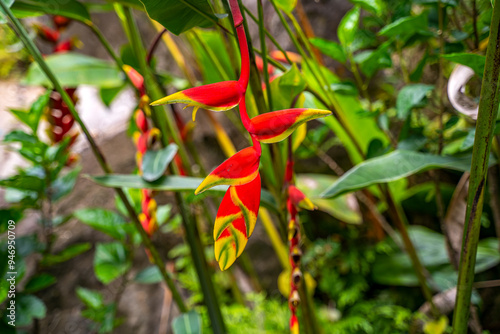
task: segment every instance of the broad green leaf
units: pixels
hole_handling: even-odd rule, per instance
[[[174,334],[202,334],[202,319],[200,315],[196,311],[192,310],[192,311],[182,314],[174,319],[173,318],[172,325],[172,329]]]
[[[412,35],[420,31],[426,31],[428,28],[426,15],[422,14],[417,16],[411,16],[403,17],[390,24],[385,26],[384,28],[380,30],[379,35],[390,37],[388,38],[398,36],[404,39],[404,38]]]
[[[441,55],[441,57],[453,62],[469,67],[480,77],[482,78],[484,73],[485,63],[485,56],[477,54],[467,53],[452,53],[454,54]]]
[[[41,191],[43,189],[46,181],[36,176],[28,175],[16,175],[6,179],[0,181],[0,187],[4,187],[13,188],[21,190],[37,191]]]
[[[15,316],[16,314],[15,322],[16,326],[26,326],[31,324],[34,318],[39,319],[43,319],[46,314],[46,307],[42,300],[35,296],[31,295],[19,294],[21,295],[16,295],[16,300],[15,309],[16,309]]]
[[[113,242],[111,243],[102,243],[97,245],[94,260],[94,269],[96,276],[102,283],[107,284],[124,274],[130,267],[131,263],[127,258],[127,252],[124,246],[118,242]]]
[[[171,144],[166,147],[160,150],[156,151],[149,150],[144,154],[142,162],[142,176],[146,181],[151,182],[158,180],[165,172],[166,169],[175,156],[177,152],[178,148],[176,144]]]
[[[78,244],[73,244],[57,254],[48,254],[41,260],[41,264],[45,266],[51,266],[51,265],[64,262],[85,252],[91,248],[91,243],[80,243]]]
[[[382,11],[384,8],[384,2],[380,0],[348,0],[351,2],[355,5],[356,5],[364,9],[373,13],[374,14],[380,15]]]
[[[103,305],[103,297],[99,292],[90,290],[82,287],[77,287],[76,290],[77,295],[79,298],[88,308],[93,309],[97,309],[102,307]]]
[[[86,22],[90,22],[90,16],[85,6],[76,0],[16,0],[12,6],[12,10],[22,12],[25,17],[28,13],[32,13],[34,15],[44,14],[59,15],[73,19]]]
[[[67,173],[63,176],[59,177],[52,183],[51,190],[51,200],[55,201],[59,200],[70,193],[73,189],[76,183],[79,174],[81,170],[81,166],[73,169]]]
[[[341,45],[336,42],[327,40],[320,38],[316,37],[310,39],[311,44],[317,48],[324,54],[342,63],[346,63],[346,56],[343,49]]]
[[[337,32],[338,37],[340,42],[345,48],[349,48],[350,45],[354,40],[355,35],[358,29],[360,16],[360,7],[355,7],[347,12],[341,21],[338,27]]]
[[[357,165],[348,171],[324,192],[320,195],[325,198],[331,198],[349,192],[364,188],[375,184],[391,182],[417,173],[423,171],[432,169],[445,168],[464,172],[469,170],[471,161],[470,156],[466,157],[457,157],[441,156],[411,151],[396,150],[390,154],[367,160]]]
[[[303,91],[306,86],[306,83],[302,75],[297,67],[295,63],[294,63],[291,68],[282,75],[273,80],[271,83],[273,107],[274,110],[278,110],[289,109],[291,101],[293,101],[295,97]]]
[[[295,7],[297,3],[297,0],[274,0],[274,1],[278,7],[287,13],[291,13]]]
[[[177,35],[192,28],[197,26],[206,27],[213,25],[213,21],[217,21],[217,18],[213,14],[209,2],[206,0],[141,0],[149,16],[153,19],[157,21],[170,31]],[[212,19],[211,21],[208,17]]]
[[[51,70],[52,70],[62,86],[69,87],[76,87],[81,84],[85,84],[100,87],[116,87],[123,84],[123,75],[119,69],[115,65],[100,59],[72,52],[66,52],[68,53],[56,54],[48,56],[44,59]],[[37,63],[32,63],[29,68],[26,76],[23,81],[25,84],[46,86],[51,88],[51,84]]]
[[[360,214],[350,207],[349,204],[348,196],[342,196],[332,199],[321,198],[320,194],[327,189],[329,185],[335,182],[338,178],[334,176],[323,174],[298,174],[296,178],[297,187],[317,206],[319,210],[323,211],[344,222],[354,224],[358,224],[362,222]]]
[[[137,274],[134,279],[135,282],[143,284],[152,284],[161,282],[163,279],[161,274],[159,270],[156,266],[149,266],[143,270],[138,273]]]
[[[112,211],[104,209],[96,208],[87,208],[85,209],[81,209],[74,212],[74,216],[85,224],[114,238],[118,240],[125,240],[126,234],[126,222],[124,218],[120,215]]]
[[[179,192],[183,191],[193,193],[195,190],[203,180],[202,178],[175,176],[164,176],[153,182],[146,182],[141,176],[131,174],[129,175],[113,174],[101,176],[90,176],[90,179],[99,184],[106,187],[111,187],[141,189],[147,189]],[[262,190],[261,197],[261,203],[269,209],[276,211],[276,203],[272,195],[267,190]],[[207,191],[207,193],[222,195],[225,193],[228,188],[227,186],[216,186]]]
[[[3,24],[7,22],[7,19],[3,11],[4,10],[0,8],[0,24]],[[5,4],[10,8],[14,2],[14,0],[0,0],[1,1]]]
[[[13,115],[26,125],[35,133],[36,133],[40,119],[43,113],[43,112],[49,101],[51,92],[49,91],[39,97],[32,105],[29,111],[13,110],[12,108],[10,111]]]
[[[397,114],[398,118],[402,120],[406,119],[409,113],[412,109],[421,105],[423,101],[429,93],[434,89],[434,85],[416,84],[407,85],[401,89],[398,95],[396,103]]]
[[[457,274],[450,263],[443,235],[422,226],[408,226],[408,232],[412,241],[423,264],[431,274],[441,291],[456,286],[457,282]],[[372,275],[375,282],[382,284],[400,286],[418,286],[418,279],[407,254],[394,245],[394,252],[387,254],[378,255],[374,263]],[[498,250],[498,240],[493,238],[489,238],[480,241],[478,246],[477,259],[475,269],[475,273],[479,273],[489,269],[500,263],[500,253]]]
[[[43,273],[36,276],[32,277],[26,285],[24,289],[25,292],[29,293],[33,293],[43,289],[53,284],[57,281],[55,277],[51,275],[44,273]]]

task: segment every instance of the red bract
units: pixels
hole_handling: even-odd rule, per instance
[[[265,143],[275,143],[283,140],[289,136],[296,128],[307,121],[331,115],[331,112],[326,110],[312,109],[289,109],[265,113],[251,119],[251,123],[249,131],[258,140]]]
[[[39,36],[46,41],[53,43],[57,43],[59,39],[60,35],[59,31],[55,30],[52,29],[46,26],[36,25],[33,26],[37,32],[38,36]]]
[[[309,210],[313,210],[315,209],[315,205],[311,202],[311,200],[304,195],[296,186],[292,185],[291,184],[288,188],[288,192],[289,198],[291,202],[295,207],[299,207],[303,209]]]
[[[233,264],[237,257],[241,255],[249,238],[254,230],[260,203],[261,183],[260,174],[252,181],[243,185],[229,187],[223,199],[219,208],[214,226],[214,238],[215,242],[214,247],[215,253],[215,257],[219,264],[221,270],[225,270]]]
[[[225,82],[216,83],[192,88],[175,93],[159,100],[153,102],[152,105],[156,105],[178,103],[183,103],[188,105],[186,107],[194,106],[193,119],[194,121],[196,113],[199,108],[215,111],[225,111],[233,108],[239,103],[245,92],[246,87],[242,87],[238,81],[223,81]]]
[[[142,75],[139,73],[132,67],[128,65],[123,65],[123,68],[130,80],[134,87],[139,91],[140,97],[141,97],[146,94],[145,93],[144,79]]]
[[[57,30],[61,30],[65,28],[71,23],[71,19],[64,17],[65,16],[54,15],[52,18],[54,24]]]
[[[245,184],[257,178],[260,159],[260,151],[256,150],[255,147],[248,147],[238,152],[228,159],[226,160],[207,176],[195,191],[195,195],[217,185],[229,185],[233,186]]]
[[[75,41],[72,39],[68,39],[57,44],[54,48],[54,53],[59,53],[64,52],[71,51],[74,45]]]

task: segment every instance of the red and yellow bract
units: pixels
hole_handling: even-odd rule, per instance
[[[215,253],[215,257],[219,264],[221,270],[225,270],[233,264],[237,257],[241,255],[246,245],[248,239],[253,232],[256,222],[260,203],[261,183],[260,175],[256,175],[258,176],[252,181],[243,185],[229,187],[219,207],[214,227],[214,238],[215,242],[214,247]]]
[[[226,160],[207,176],[195,191],[195,195],[217,185],[225,185],[236,186],[245,184],[253,180],[257,177],[258,173],[260,158],[260,152],[252,146],[244,149],[238,152]]]
[[[295,109],[289,109],[265,113],[252,118],[250,122],[250,133],[255,136],[256,139],[264,143],[275,143],[286,139],[299,126],[307,121],[331,115],[331,111],[316,109],[297,108]]]

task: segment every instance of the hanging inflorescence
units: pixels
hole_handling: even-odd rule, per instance
[[[241,56],[241,72],[238,80],[221,82],[188,89],[173,94],[152,103],[152,105],[183,103],[194,107],[193,120],[198,109],[202,108],[213,111],[224,111],[239,106],[240,118],[252,141],[252,145],[238,152],[229,158],[211,172],[195,190],[196,195],[218,185],[229,185],[218,210],[214,226],[215,256],[222,271],[228,269],[243,251],[254,229],[260,204],[261,184],[259,169],[261,154],[261,143],[275,143],[283,140],[292,134],[297,127],[307,121],[330,115],[330,111],[317,109],[297,108],[264,113],[251,119],[247,114],[245,97],[248,86],[250,71],[250,59],[248,46],[243,24],[243,20],[237,0],[229,0]],[[294,312],[292,319],[297,319]]]

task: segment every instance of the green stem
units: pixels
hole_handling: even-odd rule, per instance
[[[500,0],[495,0],[490,29],[490,35],[486,55],[486,62],[480,97],[478,116],[473,151],[467,209],[461,255],[457,288],[456,306],[453,319],[453,334],[466,333],[469,316],[470,304],[479,236],[484,197],[484,191],[488,168],[489,157],[494,127],[500,100],[499,87],[500,63],[500,29]]]
[[[219,305],[205,256],[203,247],[197,225],[182,194],[175,192],[175,197],[179,207],[186,236],[199,281],[214,333],[225,333],[226,331]],[[124,26],[129,32],[131,43],[139,63],[145,79],[146,87],[149,96],[155,100],[160,99],[163,95],[154,75],[146,62],[146,53],[141,41],[137,25],[133,18],[131,9],[128,7],[122,7],[115,4],[115,8],[121,10],[125,18]],[[165,135],[169,135],[179,147],[179,153],[183,164],[187,165],[187,170],[190,170],[189,165],[189,159],[171,113],[165,113],[161,107],[152,107],[153,122],[159,127],[162,133],[162,142],[164,146],[169,145]],[[172,170],[176,173],[178,173],[176,166],[172,164]]]
[[[59,92],[76,122],[78,123],[88,142],[97,160],[103,171],[107,174],[112,173],[112,170],[106,161],[102,153],[77,112],[70,97],[62,87],[52,71],[45,62],[41,53],[29,37],[25,29],[16,17],[12,13],[2,0],[0,6],[13,24],[13,29],[22,41],[42,70],[52,83],[55,89]],[[135,226],[139,232],[145,247],[149,250],[153,258],[155,264],[160,271],[165,282],[171,291],[174,299],[181,312],[187,312],[187,308],[169,273],[165,271],[165,266],[158,253],[142,226],[133,208],[125,194],[121,188],[114,188],[120,198],[123,202]]]
[[[259,32],[261,47],[261,51],[264,56],[262,57],[263,61],[263,69],[264,81],[266,85],[267,98],[268,104],[268,110],[271,111],[273,110],[272,97],[271,87],[270,82],[268,69],[267,52],[266,41],[265,36],[264,17],[262,0],[259,0],[258,3],[259,25]]]

